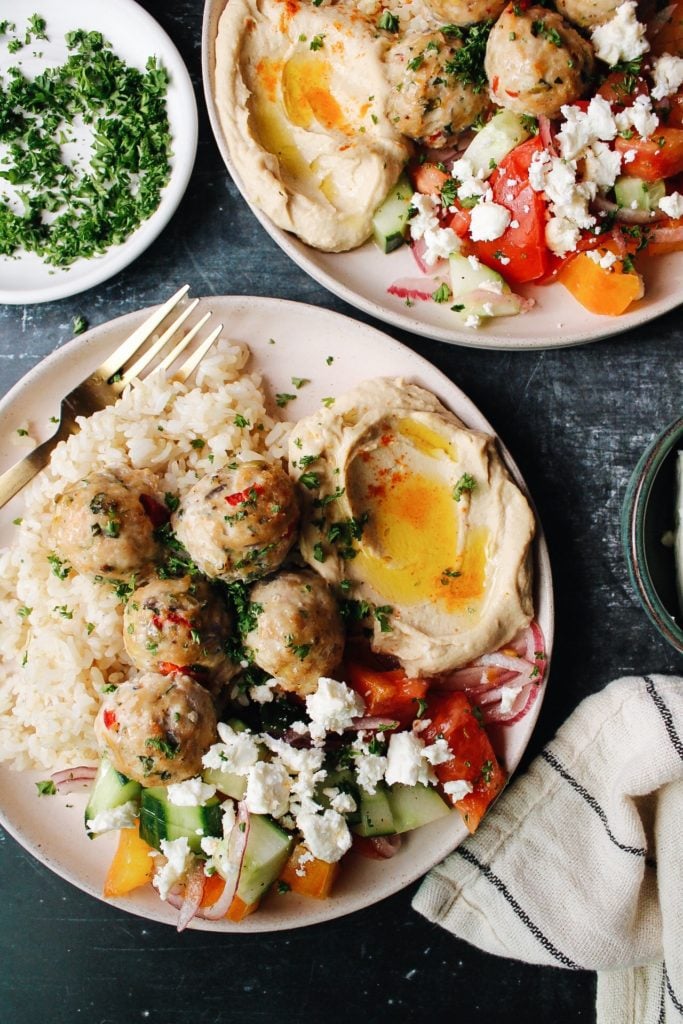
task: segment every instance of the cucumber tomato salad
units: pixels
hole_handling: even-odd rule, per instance
[[[239,920],[256,910],[263,896],[284,897],[291,891],[320,900],[331,896],[342,859],[350,852],[382,860],[398,853],[404,834],[457,810],[472,833],[506,782],[506,774],[496,755],[496,731],[522,719],[536,698],[545,673],[544,639],[535,621],[506,646],[436,680],[409,678],[401,669],[389,668],[371,654],[360,634],[348,641],[342,681],[323,677],[304,701],[278,692],[272,679],[255,684],[245,668],[250,687],[218,724],[218,740],[203,753],[201,775],[175,784],[144,786],[117,771],[105,755],[99,764],[84,819],[90,837],[120,828],[119,845],[105,881],[104,896],[121,896],[151,882],[161,896],[179,909],[178,928],[182,929],[194,918]],[[91,776],[87,769],[72,769],[53,776],[59,788]]]
[[[409,242],[421,275],[394,281],[388,291],[409,304],[420,301],[445,303],[466,327],[477,328],[494,318],[526,312],[535,302],[524,295],[524,285],[561,282],[586,309],[595,314],[620,315],[645,294],[641,269],[647,257],[681,250],[683,239],[683,3],[670,4],[644,22],[636,2],[588,4],[578,0],[558,0],[557,11],[523,1],[507,5],[497,20],[464,29],[451,25],[441,29],[445,41],[453,32],[462,40],[485,27],[487,38],[471,88],[488,90],[494,105],[482,112],[473,128],[458,135],[451,146],[443,138],[422,141],[417,154],[374,216],[374,236],[385,253]],[[432,52],[415,55],[407,67],[416,75]]]

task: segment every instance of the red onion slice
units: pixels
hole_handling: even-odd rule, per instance
[[[79,766],[62,770],[52,773],[51,778],[59,793],[68,793],[93,781],[97,772],[97,767],[91,766]]]
[[[376,852],[382,859],[390,859],[396,855],[400,849],[402,844],[402,835],[393,835],[377,837],[372,837],[370,841]]]
[[[593,204],[594,208],[602,212],[613,214],[618,222],[641,225],[654,223],[666,219],[666,215],[660,211],[636,210],[620,206],[603,196],[599,195],[595,198]]]
[[[193,866],[186,879],[183,899],[179,911],[177,923],[177,931],[182,932],[187,926],[199,910],[204,891],[205,879],[203,862],[199,861]]]
[[[249,814],[244,801],[240,801],[237,806],[237,815],[235,824],[229,836],[227,850],[228,874],[223,891],[215,904],[206,908],[201,908],[196,915],[208,920],[217,920],[225,916],[229,909],[237,890],[249,833]]]
[[[426,245],[423,239],[419,239],[412,242],[410,247],[414,258],[421,272],[427,275],[434,275],[448,272],[448,261],[444,259],[437,259],[433,264],[429,264],[425,261]]]
[[[538,120],[539,134],[544,147],[551,155],[555,156],[559,155],[555,141],[555,134],[550,120],[544,115],[539,115]]]
[[[399,722],[394,718],[379,716],[365,716],[354,719],[351,725],[346,728],[345,731],[374,731],[398,728]]]
[[[432,301],[434,293],[442,283],[447,283],[444,278],[401,278],[392,283],[387,289],[388,293],[402,299],[409,299],[415,301]]]

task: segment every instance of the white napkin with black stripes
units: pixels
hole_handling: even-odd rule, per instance
[[[683,678],[651,676],[620,679],[584,700],[523,776],[514,782],[485,819],[478,831],[426,877],[412,904],[424,916],[485,951],[531,963],[598,971],[597,1024],[668,1024],[683,1021]]]

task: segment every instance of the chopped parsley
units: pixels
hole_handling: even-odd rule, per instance
[[[317,34],[312,39],[309,46],[310,50],[315,51],[322,49],[323,45],[324,38],[324,34]]]
[[[148,737],[145,741],[145,746],[158,750],[161,754],[169,759],[174,759],[179,749],[179,745],[177,741],[164,739],[159,737]]]
[[[172,492],[166,492],[164,496],[164,502],[169,511],[174,512],[177,510],[180,504],[180,500],[178,496],[173,494]]]
[[[80,335],[86,331],[88,327],[88,322],[86,318],[79,314],[72,319],[72,332],[74,336]]]
[[[299,478],[299,482],[309,490],[318,489],[320,485],[320,477],[318,473],[314,471],[306,471]]]
[[[332,406],[335,401],[334,397],[326,397],[321,399],[321,403],[328,408]]]
[[[190,442],[192,448],[196,450],[201,450],[205,447],[206,443],[205,439],[199,438],[193,438]]]
[[[57,791],[54,781],[50,779],[36,782],[35,785],[38,792],[38,796],[51,795],[55,795]]]
[[[470,474],[464,473],[457,482],[452,492],[452,496],[456,502],[459,502],[464,493],[470,493],[476,488],[476,481]]]
[[[530,135],[535,136],[538,134],[539,128],[538,120],[535,116],[528,114],[520,114],[519,118],[522,126]]]
[[[480,93],[487,86],[487,78],[484,66],[484,61],[487,42],[493,21],[489,20],[464,28],[456,26],[445,26],[440,30],[450,36],[455,36],[462,41],[461,47],[457,49],[453,56],[445,65],[446,72],[454,77],[464,85],[470,86],[475,93]]]
[[[377,24],[378,29],[394,33],[399,32],[399,17],[387,10],[383,10]]]
[[[294,394],[290,393],[277,393],[275,396],[276,406],[283,408],[290,402],[296,399],[298,397]]]
[[[238,412],[235,416],[233,421],[235,426],[239,428],[245,428],[251,426],[250,421]]]
[[[557,29],[548,26],[545,20],[541,18],[533,21],[531,27],[531,34],[535,37],[540,37],[547,40],[559,49],[564,45],[562,37]]]
[[[442,206],[447,207],[452,206],[457,197],[457,190],[458,186],[456,180],[450,176],[442,185],[440,195]]]
[[[452,293],[450,287],[446,283],[442,283],[432,294],[433,301],[440,304],[448,301],[452,298]]]
[[[313,556],[315,560],[321,563],[325,563],[326,557],[322,544],[320,542],[316,542],[313,547]]]
[[[380,631],[383,633],[392,632],[392,627],[389,622],[389,616],[393,611],[392,606],[384,605],[386,606],[379,606],[374,608],[374,615],[380,626]]]
[[[483,781],[488,785],[491,781],[494,766],[492,760],[487,760],[482,763],[481,773]]]
[[[344,494],[345,490],[346,489],[337,487],[334,493],[326,495],[321,498],[316,498],[313,503],[314,507],[319,508],[324,507],[335,501]]]
[[[306,378],[291,376],[291,383],[297,390],[310,383],[310,379]]]
[[[293,635],[290,634],[285,637],[287,648],[293,652],[302,662],[310,653],[312,645],[310,644],[297,644]]]
[[[33,609],[25,605],[17,608],[17,613],[20,618],[25,619],[30,615]]]
[[[59,558],[55,553],[52,553],[46,557],[52,568],[53,574],[62,580],[66,579],[69,575],[71,571],[71,567]]]

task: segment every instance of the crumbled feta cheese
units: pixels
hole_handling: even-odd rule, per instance
[[[471,161],[464,157],[453,162],[451,166],[451,173],[452,177],[461,182],[476,178],[475,174],[474,167]]]
[[[466,178],[457,189],[457,196],[461,201],[474,198],[478,200],[484,197],[488,190],[487,185],[479,179],[475,178]]]
[[[439,227],[439,221],[438,212],[440,208],[440,204],[437,198],[419,193],[414,193],[411,200],[411,205],[416,211],[415,215],[409,220],[411,239],[416,240],[422,239],[428,230],[432,230]]]
[[[481,282],[478,289],[482,291],[487,291],[498,295],[503,294],[505,286],[503,281],[500,279],[489,279]]]
[[[514,219],[510,221],[510,228],[515,229],[519,228],[520,224],[518,220]]]
[[[473,791],[473,787],[471,783],[466,780],[454,780],[445,783],[443,787],[444,791],[451,799],[453,803],[460,801],[468,794]]]
[[[683,84],[683,58],[665,53],[654,61],[652,72],[655,85],[651,92],[652,98],[660,100],[677,92]]]
[[[596,141],[585,152],[585,175],[599,187],[612,187],[621,170],[622,157],[618,151],[612,150],[603,142]]]
[[[162,839],[160,843],[162,853],[166,859],[166,863],[158,868],[154,876],[153,883],[162,900],[166,900],[170,892],[179,880],[185,876],[193,856],[190,850],[187,836],[172,840]]]
[[[365,706],[361,697],[344,683],[321,676],[316,692],[306,697],[306,709],[311,719],[310,734],[315,739],[322,740],[327,732],[341,733],[352,724],[353,719],[363,714]]]
[[[113,830],[134,828],[139,812],[136,801],[131,800],[117,807],[99,812],[93,819],[88,819],[86,824],[88,832],[92,834],[99,834]]]
[[[508,714],[511,710],[514,703],[517,697],[522,690],[524,686],[505,686],[502,691],[499,709],[502,714]],[[587,254],[591,257],[599,254],[591,252]],[[613,256],[612,252],[605,255]]]
[[[665,196],[660,200],[658,205],[660,210],[670,217],[675,218],[683,217],[683,196],[677,191]]]
[[[357,783],[364,791],[371,795],[375,793],[377,785],[384,777],[387,765],[387,758],[383,755],[370,753],[368,744],[361,733],[351,746],[354,756]]]
[[[503,255],[498,258],[500,263],[504,266],[508,265],[511,261],[511,258]],[[526,207],[525,212],[529,212],[528,207],[527,209]]]
[[[387,784],[401,783],[411,786],[420,782],[427,785],[430,781],[429,763],[422,757],[425,746],[424,742],[417,736],[410,732],[399,732],[391,735],[389,742],[387,756],[387,766],[385,777]]]
[[[218,723],[217,730],[222,742],[213,744],[202,758],[202,763],[205,768],[211,768],[243,775],[247,775],[251,767],[258,760],[259,752],[258,746],[252,733],[247,730],[239,732],[234,731],[227,723]]]
[[[200,776],[179,783],[169,784],[167,788],[167,794],[169,802],[177,806],[203,806],[216,793],[216,786],[204,783]]]
[[[261,705],[272,702],[274,698],[273,688],[278,685],[279,680],[276,678],[270,678],[259,684],[251,686],[249,690],[249,696],[252,701]]]
[[[424,262],[429,266],[433,266],[438,259],[447,259],[453,253],[459,251],[461,243],[459,238],[453,229],[449,228],[438,227],[425,232],[423,239],[425,243],[425,250],[423,254]]]
[[[269,814],[276,818],[286,813],[289,807],[289,802],[291,787],[291,782],[289,774],[284,766],[276,761],[272,763],[261,761],[254,765],[249,772],[245,800],[247,809],[250,813],[263,814]]]
[[[628,132],[631,128],[644,139],[652,135],[659,125],[659,119],[657,115],[652,109],[652,105],[649,96],[639,94],[631,106],[626,107],[615,115],[617,125],[619,132]]]
[[[494,317],[494,308],[492,302],[484,302],[482,305],[482,315],[489,317]]]
[[[332,808],[342,814],[346,814],[353,813],[357,807],[356,801],[350,793],[342,792],[336,787],[323,788],[323,793],[329,798]]]
[[[635,149],[628,149],[623,155],[623,163],[628,164],[632,163],[635,159],[637,154]]]
[[[481,264],[477,256],[473,254],[469,254],[467,258],[471,268],[476,271],[480,268]]]
[[[561,157],[568,162],[580,158],[588,147],[597,141],[612,141],[617,135],[617,126],[611,106],[603,97],[595,96],[590,102],[586,111],[577,106],[565,105],[561,109],[564,120],[557,136]]]
[[[309,850],[303,849],[297,860],[297,867],[294,871],[298,877],[305,877],[306,873],[305,865],[315,860],[315,858]]]
[[[422,756],[432,765],[438,765],[447,762],[453,758],[453,753],[447,741],[442,737],[436,740],[430,745],[425,746],[422,752]]]
[[[555,254],[562,256],[575,249],[580,236],[580,232],[576,225],[564,217],[551,217],[546,224],[545,231],[545,239],[547,247]]]
[[[333,809],[327,809],[321,814],[304,812],[298,815],[297,824],[302,833],[305,844],[314,857],[329,863],[333,863],[341,859],[351,846],[352,837],[345,819],[339,812]]]
[[[471,329],[476,329],[480,327],[481,323],[481,317],[475,314],[471,314],[466,317],[464,321],[464,326]]]
[[[511,217],[510,211],[505,207],[492,202],[481,202],[472,209],[469,231],[473,241],[490,241],[499,238],[504,232],[510,223]]]
[[[511,178],[513,179],[507,179],[505,184],[509,187],[515,187],[518,183],[517,179]]]
[[[224,838],[228,838],[235,825],[236,819],[235,806],[233,800],[227,800],[221,805],[222,815],[222,829]]]
[[[308,733],[308,726],[304,721],[297,720],[290,725],[291,730],[299,735],[304,735]]]
[[[297,774],[303,772],[316,772],[321,769],[324,759],[324,750],[319,747],[296,747],[283,740],[264,734],[262,738],[266,746],[271,750],[290,772]]]
[[[612,18],[607,22],[594,28],[591,33],[592,40],[596,55],[599,59],[612,66],[622,61],[628,62],[636,59],[650,49],[646,36],[646,27],[637,20],[637,0],[627,0],[616,9]]]

